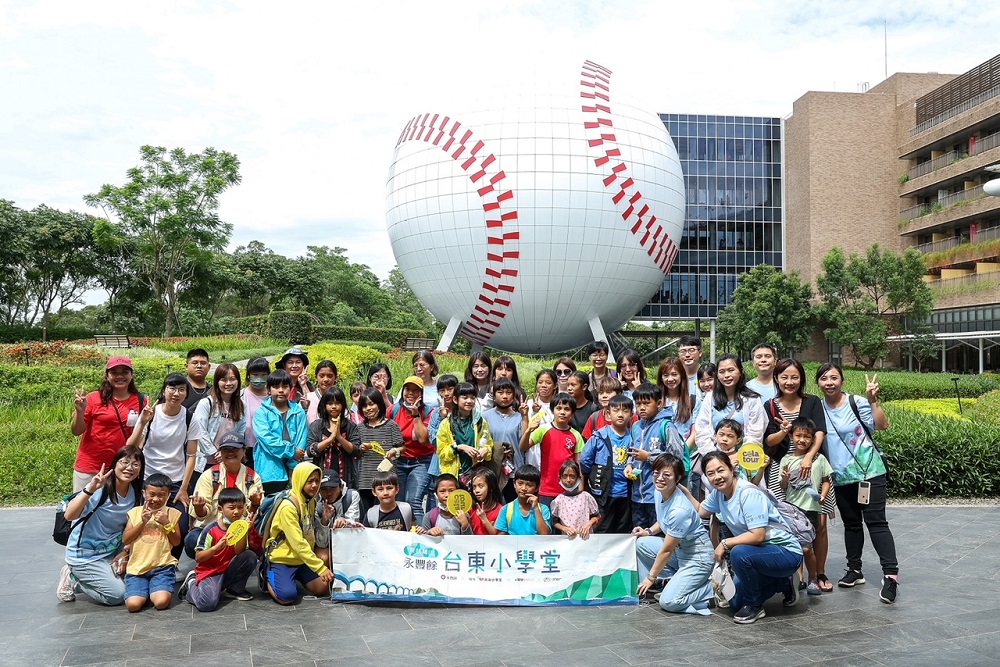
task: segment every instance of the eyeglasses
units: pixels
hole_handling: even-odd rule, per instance
[[[637,365],[625,362],[626,363],[621,363],[618,365],[619,369],[633,369],[637,368]]]
[[[557,369],[554,371],[557,376],[563,377],[571,375],[573,371],[570,369]]]
[[[210,366],[210,362],[208,361],[195,360],[191,360],[187,362],[187,364],[195,367]]]
[[[607,353],[600,351],[595,351],[589,355],[591,358],[596,357],[607,357],[608,355]]]
[[[669,470],[663,470],[657,471],[652,473],[652,477],[655,479],[668,479],[673,477],[673,471]]]
[[[141,467],[141,463],[139,461],[133,460],[120,459],[116,464],[120,466],[125,469],[138,469]]]
[[[388,380],[388,375],[384,373],[377,373],[371,376],[372,381],[373,380],[377,379]]]
[[[698,348],[682,348],[678,350],[678,354],[682,356],[693,356],[699,352]]]
[[[164,388],[164,394],[169,393],[186,393],[186,387],[182,385],[177,386],[168,386]]]

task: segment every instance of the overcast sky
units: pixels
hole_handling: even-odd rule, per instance
[[[470,96],[482,97],[551,71],[575,72],[585,58],[612,68],[619,83],[657,112],[787,116],[794,100],[809,90],[857,91],[859,83],[880,83],[886,68],[883,22],[888,21],[888,71],[962,73],[999,53],[1000,3],[933,0],[805,2],[801,0],[604,2],[282,2],[29,2],[0,0],[0,197],[27,209],[39,204],[91,212],[81,199],[105,183],[123,184],[126,170],[138,163],[138,147],[149,144],[198,152],[208,146],[235,153],[241,161],[242,184],[222,196],[221,217],[234,225],[233,247],[258,239],[277,252],[298,257],[310,245],[345,246],[352,261],[366,263],[383,278],[394,265],[385,228],[385,182],[395,142],[409,117],[430,110],[467,108]]]

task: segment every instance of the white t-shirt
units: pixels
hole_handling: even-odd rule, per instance
[[[146,480],[153,473],[162,473],[175,482],[180,482],[184,479],[187,443],[191,440],[198,440],[204,435],[200,422],[192,417],[190,425],[186,427],[185,408],[173,417],[162,412],[164,405],[160,404],[155,406],[155,414],[148,426],[148,439],[144,430],[145,443],[143,450],[146,462],[145,473]]]

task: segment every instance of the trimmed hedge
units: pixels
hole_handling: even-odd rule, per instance
[[[393,347],[401,347],[407,338],[430,338],[426,331],[411,329],[390,329],[375,327],[355,327],[336,325],[314,325],[313,330],[314,340],[339,340],[372,341],[389,345]]]
[[[0,364],[0,404],[23,405],[33,402],[62,405],[65,400],[67,420],[72,409],[74,392],[74,387],[82,387],[88,391],[98,389],[104,374],[104,363],[91,366],[29,366],[9,364]],[[185,359],[181,357],[156,357],[133,360],[135,382],[140,391],[149,395],[157,394],[167,372],[184,372]]]
[[[370,341],[338,340],[321,340],[316,340],[314,344],[329,344],[345,346],[366,347],[376,350],[384,354],[389,354],[394,350],[393,346],[385,343]]]
[[[997,377],[991,374],[969,375],[958,375],[946,373],[914,373],[903,371],[878,370],[868,372],[869,378],[877,372],[880,389],[880,399],[887,402],[897,400],[939,398],[955,398],[955,385],[951,378],[959,376],[959,390],[963,398],[968,397],[973,398],[1000,387]],[[845,367],[844,372],[844,391],[861,395],[865,394],[865,371]],[[814,363],[806,363],[807,386],[806,392],[820,394],[815,383],[815,374],[820,364]],[[749,378],[754,375],[753,366],[748,363],[745,367]]]
[[[255,335],[263,337],[270,337],[269,319],[267,315],[258,315],[232,319],[230,327],[233,330],[226,333],[238,334]]]
[[[971,411],[967,411],[969,418],[976,422],[986,425],[1000,425],[1000,390],[994,390],[978,398]]]
[[[1000,428],[995,423],[977,423],[962,419],[925,414],[886,404],[885,409],[890,422],[890,429],[876,433],[875,439],[884,451],[888,470],[889,494],[894,497],[915,495],[972,497],[1000,495],[1000,469],[995,465],[996,455],[1000,448]]]
[[[42,341],[43,331],[41,327],[30,327],[26,325],[0,325],[0,343],[14,343],[19,342]],[[91,338],[97,333],[87,328],[75,327],[54,327],[47,330],[46,337],[48,341],[63,340],[69,341]]]
[[[268,324],[269,330],[266,336],[282,341],[286,341],[291,344],[307,344],[313,341],[312,317],[309,313],[301,311],[272,311],[268,318]]]

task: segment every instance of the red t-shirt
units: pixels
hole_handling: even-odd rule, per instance
[[[581,441],[580,435],[574,429],[568,429],[564,431],[552,426],[546,430],[539,443],[541,456],[541,478],[539,495],[555,497],[561,494],[563,490],[559,483],[559,470],[564,462],[575,458],[577,446]]]
[[[92,391],[87,395],[84,413],[85,430],[81,438],[74,465],[75,470],[82,473],[95,474],[99,472],[103,463],[106,471],[110,470],[114,456],[125,444],[126,440],[133,433],[133,427],[128,425],[130,410],[135,413],[133,422],[136,423],[141,409],[138,394],[130,394],[125,401],[117,401],[112,397],[107,404],[102,404],[99,391]]]
[[[470,523],[474,535],[490,535],[476,511],[470,512]],[[503,503],[497,505],[491,510],[487,510],[486,513],[487,517],[491,523],[495,525],[498,516],[503,506]]]
[[[228,545],[205,562],[196,564],[196,581],[200,582],[207,577],[225,573],[230,563],[235,556],[235,548]],[[198,541],[196,551],[204,550],[226,539],[226,531],[215,521],[204,529]]]
[[[430,442],[423,444],[419,443],[414,439],[413,434],[415,419],[409,412],[400,405],[391,409],[395,412],[393,419],[400,428],[405,446],[403,455],[406,459],[433,455],[436,451],[436,446]],[[433,410],[425,407],[422,422],[426,428],[429,424]]]

